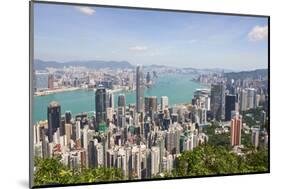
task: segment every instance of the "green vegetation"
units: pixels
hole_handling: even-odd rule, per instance
[[[222,146],[216,147],[207,144],[196,147],[191,151],[183,152],[176,160],[176,168],[170,173],[166,172],[162,175],[158,175],[152,178],[168,178],[192,176],[220,175],[225,174],[245,173],[264,172],[268,171],[268,148],[261,148],[260,150],[256,150],[253,148],[247,148],[243,150],[243,155],[240,156]],[[72,184],[113,181],[122,180],[123,178],[121,169],[109,168],[102,168],[90,169],[82,168],[82,170],[72,170],[61,163],[59,158],[48,158],[44,159],[36,157],[35,160],[35,165],[34,182],[35,186],[58,184]]]
[[[243,123],[245,123],[250,127],[257,125],[259,125],[261,111],[264,109],[261,108],[257,108],[253,109],[250,109],[246,111],[243,111],[242,116],[243,114],[243,121],[242,119]]]
[[[245,132],[242,128],[241,133],[241,144],[242,144],[246,147],[252,147],[253,145],[251,139],[252,141],[251,136],[252,136],[251,133],[245,133]]]
[[[210,145],[202,145],[192,150],[182,153],[180,157],[178,157],[176,165],[176,169],[169,175],[166,177],[172,177],[195,176],[214,175],[242,173],[264,172],[268,171],[268,153],[267,149],[256,151],[253,149],[247,149],[245,155],[240,156],[230,151],[223,147],[214,147]]]
[[[215,134],[215,129],[218,128],[222,128],[220,127],[218,122],[213,122],[212,124],[202,130],[209,137],[208,140],[208,145],[209,143],[212,147],[213,146],[223,147],[229,150],[231,149],[230,142],[230,129],[228,133]],[[251,137],[251,133],[246,133],[244,129],[242,129],[241,132],[241,144],[242,144],[247,147],[251,147],[252,146]]]
[[[59,158],[48,158],[44,159],[36,157],[35,162],[34,185],[37,186],[43,185],[62,184],[73,184],[86,183],[106,181],[115,181],[124,179],[123,178],[121,169],[109,168],[102,168],[90,169],[82,168],[82,170],[74,170],[66,166],[61,163]]]
[[[203,129],[203,132],[209,137],[208,140],[208,144],[212,145],[213,146],[219,146],[224,147],[228,149],[230,148],[230,135],[229,133],[215,134],[215,129],[217,128],[221,128],[218,122],[213,122],[212,124],[207,127]]]

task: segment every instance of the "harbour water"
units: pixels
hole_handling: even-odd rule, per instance
[[[72,115],[75,115],[79,113],[93,111],[95,110],[95,95],[94,91],[84,90],[79,90],[71,91],[52,94],[45,96],[34,96],[33,107],[33,123],[38,121],[47,119],[47,110],[48,104],[52,101],[58,101],[61,106],[61,113],[63,114],[67,111],[71,111]],[[191,74],[187,75],[179,74],[167,74],[163,75],[159,75],[156,80],[155,85],[150,88],[145,89],[145,96],[157,96],[158,100],[158,103],[160,103],[160,96],[168,96],[169,100],[169,106],[177,104],[187,103],[191,102],[192,97],[195,90],[199,88],[206,88],[206,86],[202,84],[191,81],[196,76]],[[123,92],[126,97],[126,104],[135,104],[135,92]],[[120,94],[120,92],[114,94],[114,102],[116,108],[118,94]]]

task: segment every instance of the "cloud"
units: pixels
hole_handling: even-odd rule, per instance
[[[141,52],[146,51],[148,48],[145,46],[134,46],[129,48],[130,51]]]
[[[255,26],[248,34],[248,37],[250,41],[257,41],[266,40],[268,36],[268,26],[266,25],[264,26],[260,26],[259,25]]]
[[[96,11],[92,8],[88,7],[87,7],[78,6],[74,8],[84,14],[89,15],[89,16],[94,14],[95,12]]]
[[[193,39],[189,40],[188,39],[187,43],[192,44],[197,42],[197,40]]]

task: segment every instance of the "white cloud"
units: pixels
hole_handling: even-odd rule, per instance
[[[266,40],[268,36],[268,26],[266,25],[264,26],[260,26],[259,25],[255,26],[248,34],[248,37],[250,41],[257,41]]]
[[[193,39],[189,40],[188,39],[187,43],[192,44],[197,42],[197,40]]]
[[[84,14],[89,15],[89,16],[94,14],[95,12],[96,11],[92,8],[88,7],[87,7],[78,6],[74,8]]]
[[[129,50],[137,52],[142,52],[147,50],[148,48],[145,46],[132,46],[134,47],[130,47]]]

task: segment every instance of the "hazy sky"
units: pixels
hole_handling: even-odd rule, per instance
[[[139,10],[93,7],[82,7],[70,5],[42,4],[35,3],[34,24],[34,54],[35,58],[45,60],[65,61],[82,60],[114,60],[118,61],[125,60],[135,65],[140,64],[147,65],[152,64],[171,65],[181,67],[210,68],[221,68],[237,70],[263,68],[267,67],[268,54],[267,51],[268,45],[267,18],[217,15],[173,12],[167,12],[147,10]]]

